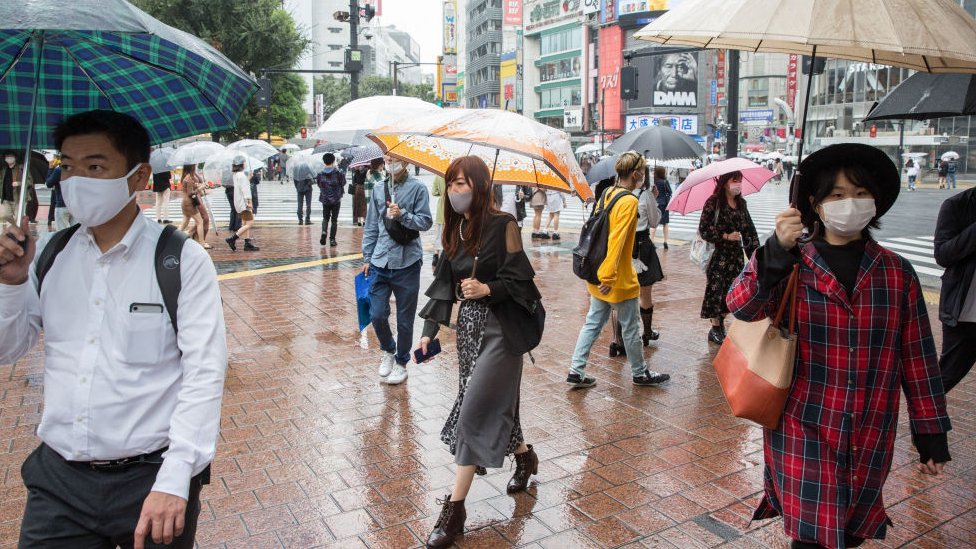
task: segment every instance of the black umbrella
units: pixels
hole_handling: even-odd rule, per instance
[[[867,121],[902,119],[922,120],[945,117],[976,114],[976,78],[971,74],[946,74],[916,73],[904,81],[881,100],[865,119]]]
[[[609,150],[618,154],[631,150],[641,153],[647,158],[663,161],[681,159],[692,159],[699,158],[705,154],[704,149],[692,138],[686,134],[668,127],[660,126],[649,126],[639,130],[630,131],[614,141],[608,146]]]
[[[605,157],[592,166],[586,175],[586,181],[592,185],[602,180],[614,177],[616,175],[615,166],[618,155],[614,155]]]

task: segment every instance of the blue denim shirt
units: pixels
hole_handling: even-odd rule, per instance
[[[362,245],[363,259],[366,264],[389,269],[401,269],[414,264],[422,258],[422,245],[419,237],[406,245],[400,245],[391,238],[385,227],[383,220],[387,207],[387,199],[383,183],[377,183],[373,189],[372,195],[369,201]],[[410,174],[406,180],[399,184],[389,183],[390,191],[401,210],[401,215],[398,219],[405,227],[423,232],[429,230],[433,223],[429,205],[429,193],[422,181]]]

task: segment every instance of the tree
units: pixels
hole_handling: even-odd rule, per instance
[[[278,0],[251,0],[244,2],[237,0],[132,0],[138,7],[167,24],[195,35],[212,45],[248,73],[255,74],[262,68],[291,68],[312,44]],[[305,122],[303,99],[307,89],[302,79],[293,75],[272,75],[272,133],[280,135],[293,136]],[[258,107],[253,98],[243,112],[236,128],[222,133],[231,139],[255,136],[266,129],[266,110]]]
[[[326,115],[330,114],[350,101],[350,86],[348,78],[326,75],[315,78],[313,85],[314,94],[323,94]],[[359,87],[359,97],[367,97],[381,95],[392,95],[393,82],[389,77],[369,76],[361,79]],[[399,95],[413,97],[432,103],[436,102],[436,97],[431,86],[424,84],[412,84],[401,81],[399,85]]]

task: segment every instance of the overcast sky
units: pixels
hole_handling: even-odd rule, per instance
[[[382,25],[394,25],[399,29],[407,31],[420,44],[421,62],[436,62],[436,56],[441,54],[443,29],[441,24],[443,8],[441,0],[382,0],[382,17],[378,18]],[[423,67],[425,73],[432,73],[434,67]]]

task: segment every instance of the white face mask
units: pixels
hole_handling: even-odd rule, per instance
[[[4,160],[8,166],[13,167],[15,163],[16,159],[14,156],[5,156]]]
[[[72,176],[62,181],[60,185],[65,204],[75,219],[87,227],[97,227],[111,220],[134,199],[134,193],[130,193],[127,181],[139,168],[143,164],[137,164],[130,172],[121,178],[113,179],[103,179],[79,176]]]
[[[835,201],[822,203],[821,208],[822,212],[821,217],[825,228],[838,235],[847,237],[861,234],[863,230],[874,218],[876,214],[876,207],[874,198],[850,198]]]
[[[741,194],[741,187],[742,187],[741,183],[730,183],[729,185],[729,189],[731,193],[735,196],[737,196]]]

